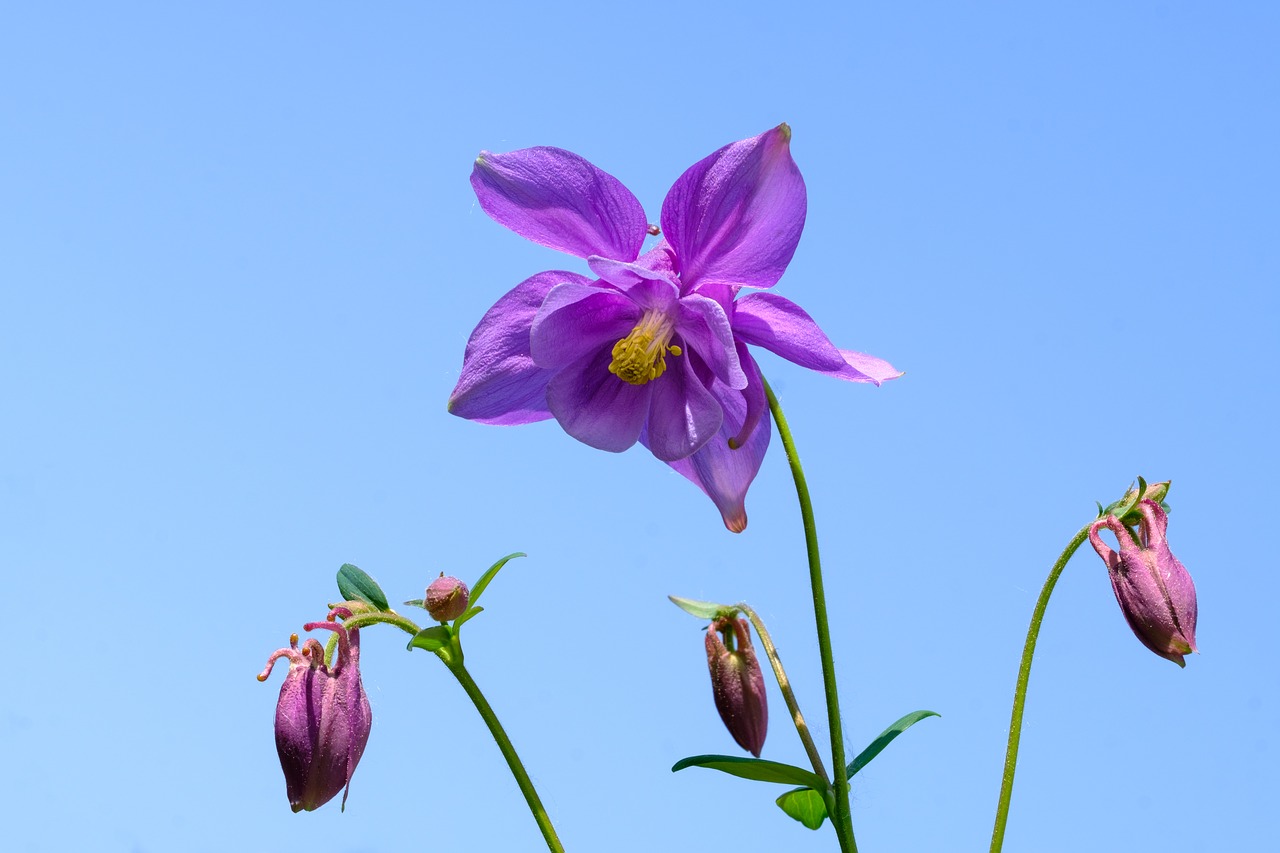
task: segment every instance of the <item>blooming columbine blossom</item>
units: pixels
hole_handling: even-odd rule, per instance
[[[544,271],[515,286],[484,315],[467,344],[462,371],[448,406],[455,415],[487,423],[513,425],[555,417],[568,434],[594,447],[619,453],[638,441],[713,498],[730,531],[746,528],[745,494],[761,463],[770,435],[763,381],[747,344],[761,346],[797,364],[850,381],[878,383],[901,374],[880,358],[837,349],[807,313],[793,303],[770,292],[792,258],[803,228],[807,205],[805,184],[789,152],[790,130],[785,123],[761,135],[725,146],[688,169],[666,195],[660,216],[662,241],[641,255],[646,235],[653,232],[637,199],[619,181],[572,152],[543,146],[501,154],[481,153],[470,179],[482,208],[495,220],[534,242],[586,259],[594,278],[572,272]]]
[[[342,791],[344,808],[350,780],[367,744],[371,726],[371,708],[360,679],[358,628],[347,629],[335,622],[317,622],[304,625],[306,631],[322,628],[337,632],[339,659],[331,669],[324,664],[324,647],[311,637],[298,649],[298,635],[292,635],[290,646],[273,652],[258,679],[265,682],[279,657],[287,657],[291,666],[281,689],[276,712],[275,739],[286,782],[288,799],[294,812],[315,810]]]
[[[1130,627],[1141,642],[1159,656],[1185,667],[1184,654],[1196,651],[1195,633],[1197,618],[1197,600],[1193,581],[1184,566],[1171,552],[1166,540],[1167,514],[1154,500],[1142,499],[1136,508],[1141,517],[1137,542],[1123,523],[1112,514],[1098,520],[1089,528],[1089,542],[1106,563],[1117,600]],[[1102,528],[1110,529],[1116,536],[1120,546],[1118,554],[1099,537]]]

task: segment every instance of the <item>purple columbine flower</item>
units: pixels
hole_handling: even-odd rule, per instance
[[[371,726],[371,710],[359,673],[359,630],[330,621],[305,624],[307,632],[321,627],[338,633],[338,659],[331,669],[324,664],[324,649],[316,639],[308,638],[299,650],[297,634],[292,635],[289,647],[274,651],[257,680],[265,682],[279,657],[288,657],[290,666],[279,696],[275,722],[276,746],[285,777],[288,798],[293,812],[315,810],[343,791],[343,809],[350,781],[367,743]]]
[[[759,758],[767,733],[768,718],[767,697],[762,669],[753,649],[746,620],[727,617],[714,621],[706,633],[705,643],[715,704],[721,718],[737,744]]]
[[[806,187],[790,152],[791,129],[784,123],[760,135],[725,146],[688,169],[667,193],[660,217],[662,241],[641,255],[646,234],[656,234],[636,197],[616,179],[575,154],[558,148],[536,147],[503,154],[481,153],[470,179],[482,208],[495,220],[532,241],[585,259],[595,278],[562,270],[537,273],[506,294],[486,313],[468,340],[461,375],[448,404],[452,414],[486,423],[514,425],[555,417],[568,434],[594,447],[619,453],[639,441],[712,498],[730,530],[739,532],[746,527],[745,496],[767,449],[770,431],[761,374],[746,345],[758,345],[800,365],[850,381],[878,384],[901,373],[879,358],[837,349],[807,313],[790,301],[767,291],[739,295],[742,288],[768,289],[779,280],[797,247],[807,211]]]
[[[1137,541],[1126,526],[1112,514],[1093,523],[1089,531],[1089,541],[1106,564],[1117,600],[1130,627],[1141,642],[1159,656],[1185,667],[1184,654],[1196,651],[1197,598],[1192,578],[1182,564],[1171,552],[1166,540],[1167,514],[1154,500],[1144,499],[1139,502],[1137,510],[1141,517]],[[1104,527],[1114,532],[1120,546],[1118,554],[1101,539],[1099,532]]]

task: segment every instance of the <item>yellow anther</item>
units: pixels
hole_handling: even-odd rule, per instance
[[[681,347],[669,343],[674,331],[673,325],[668,317],[662,312],[650,308],[642,317],[630,333],[614,346],[609,371],[620,379],[634,385],[642,385],[661,376],[666,369],[665,357],[668,352],[675,357],[682,354]]]

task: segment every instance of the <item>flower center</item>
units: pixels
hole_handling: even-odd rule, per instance
[[[680,356],[683,350],[677,345],[669,344],[675,328],[665,313],[654,309],[648,309],[630,333],[613,347],[609,371],[625,382],[635,385],[642,385],[662,375],[666,368],[665,355],[669,352],[674,356]]]

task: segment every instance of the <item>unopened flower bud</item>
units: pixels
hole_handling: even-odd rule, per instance
[[[358,628],[348,630],[334,621],[305,624],[306,631],[323,628],[337,632],[339,658],[332,668],[325,666],[323,645],[310,637],[299,650],[297,634],[291,637],[290,647],[273,652],[258,679],[265,682],[278,658],[289,658],[289,671],[282,686],[276,710],[275,735],[278,754],[286,780],[287,795],[293,812],[316,809],[343,791],[343,808],[350,781],[367,743],[371,727],[371,708],[360,679]]]
[[[767,733],[768,712],[764,677],[753,648],[746,620],[726,617],[716,620],[707,631],[705,642],[715,704],[722,720],[738,745],[759,758]]]
[[[1115,595],[1129,625],[1140,641],[1156,654],[1185,667],[1184,654],[1196,651],[1195,634],[1197,615],[1196,593],[1191,576],[1170,550],[1166,540],[1167,515],[1156,502],[1144,498],[1135,509],[1140,516],[1138,537],[1136,541],[1132,532],[1112,514],[1095,522],[1089,530],[1090,543],[1106,563]],[[1114,551],[1100,538],[1099,531],[1105,527],[1114,533],[1120,545],[1119,552]]]
[[[441,622],[451,621],[462,615],[467,608],[469,600],[469,588],[456,577],[441,576],[432,582],[428,587],[425,594],[425,606],[432,618]]]

